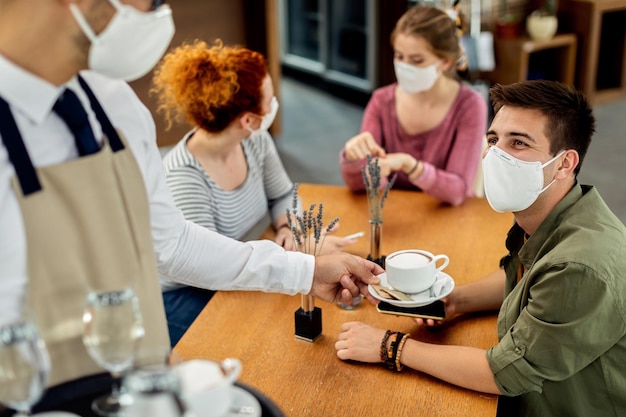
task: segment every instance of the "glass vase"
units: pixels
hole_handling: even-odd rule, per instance
[[[385,256],[381,252],[382,228],[383,224],[382,221],[370,221],[370,253],[367,258],[367,259],[376,263],[384,268]]]

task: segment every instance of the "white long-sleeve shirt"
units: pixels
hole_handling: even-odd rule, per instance
[[[182,283],[209,289],[235,289],[258,290],[291,294],[308,293],[311,289],[314,266],[314,257],[295,252],[287,252],[271,241],[240,242],[230,239],[185,220],[174,204],[164,177],[160,154],[156,145],[155,127],[151,114],[125,82],[108,79],[95,73],[86,71],[82,75],[94,92],[115,127],[123,133],[137,161],[144,179],[150,205],[150,217],[154,247],[160,275]],[[65,86],[57,87],[25,71],[0,55],[0,94],[9,104],[34,166],[41,167],[63,163],[78,157],[74,139],[65,124],[51,109],[64,87],[71,88],[80,98],[88,114],[96,137],[100,139],[102,130],[92,111],[87,98],[75,78]],[[11,181],[15,173],[4,145],[0,140],[0,324],[16,318],[22,306],[28,277],[26,236],[20,209]]]

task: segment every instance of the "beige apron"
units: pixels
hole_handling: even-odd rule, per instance
[[[82,316],[88,289],[101,290],[117,290],[132,285],[138,297],[146,333],[139,344],[138,357],[143,357],[142,352],[166,351],[170,346],[151,236],[149,206],[142,175],[130,149],[116,133],[89,89],[80,81],[92,101],[92,106],[106,134],[103,147],[99,152],[62,164],[35,169],[41,187],[40,191],[25,195],[17,175],[12,182],[19,200],[27,237],[28,271],[27,306],[33,312],[50,354],[52,367],[50,386],[88,375],[105,372],[89,356],[82,342],[83,325]]]

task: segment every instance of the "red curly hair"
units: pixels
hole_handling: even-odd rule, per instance
[[[213,133],[222,131],[234,120],[244,112],[261,113],[262,83],[267,74],[266,61],[262,54],[245,48],[227,47],[218,39],[210,49],[205,42],[196,40],[191,44],[184,44],[165,56],[155,71],[151,92],[158,94],[158,110],[163,112],[169,128],[174,120],[180,122],[185,121]]]

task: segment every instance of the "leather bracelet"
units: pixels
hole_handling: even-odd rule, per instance
[[[406,173],[407,177],[408,177],[416,171],[419,165],[419,160],[416,159],[416,162],[412,169],[408,172]]]
[[[399,334],[400,333],[394,332],[392,332],[391,341],[390,347],[387,351],[385,359],[385,363],[388,368],[388,369],[393,370],[395,369],[395,358],[394,353],[397,348],[397,342]]]
[[[386,345],[388,340],[390,336],[393,332],[391,330],[387,330],[385,333],[384,337],[382,339],[380,347],[380,356],[381,362],[386,362],[387,351],[387,347]]]
[[[390,346],[390,350],[392,351],[390,360],[390,364],[389,369],[399,371],[397,365],[398,361],[397,359],[398,355],[398,351],[401,342],[406,334],[399,332],[397,332]]]

